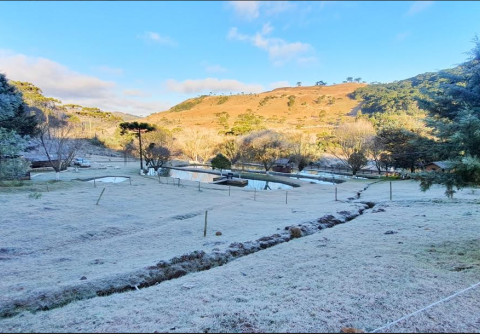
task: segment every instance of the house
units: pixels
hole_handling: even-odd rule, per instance
[[[291,173],[293,169],[293,164],[291,160],[287,158],[283,158],[275,161],[275,163],[272,167],[272,170],[276,172],[289,173]]]
[[[435,162],[432,162],[425,165],[424,164],[425,171],[436,171],[443,172],[450,171],[454,166],[454,164],[452,162],[448,161],[439,161]]]

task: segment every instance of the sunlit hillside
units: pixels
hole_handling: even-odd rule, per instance
[[[351,83],[328,86],[287,87],[257,94],[217,95],[201,96],[187,100],[173,107],[167,111],[153,114],[147,117],[145,121],[157,124],[170,129],[199,127],[222,130],[226,127],[231,127],[239,115],[251,112],[264,118],[266,128],[274,129],[301,129],[307,132],[319,132],[323,129],[332,127],[340,122],[342,118],[355,115],[358,110],[359,102],[351,98],[349,94],[367,84]]]

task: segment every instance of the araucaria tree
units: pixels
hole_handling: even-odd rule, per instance
[[[141,123],[134,121],[136,122],[124,122],[120,124],[119,125],[119,126],[121,130],[121,135],[123,135],[129,133],[133,133],[137,137],[139,141],[140,157],[140,166],[142,171],[144,169],[143,164],[143,157],[142,138],[142,134],[153,131],[156,129],[153,125],[146,123]]]

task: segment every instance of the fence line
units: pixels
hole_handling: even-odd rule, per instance
[[[443,299],[427,306],[419,310],[409,314],[397,320],[387,324],[386,325],[376,329],[369,333],[375,333],[381,331],[394,325],[413,316],[431,308],[442,303],[454,298],[462,294],[479,286],[480,286],[480,282],[479,282],[475,284],[450,296]]]

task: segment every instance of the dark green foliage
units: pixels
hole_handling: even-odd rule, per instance
[[[265,129],[264,121],[264,117],[256,114],[250,109],[248,108],[247,113],[239,115],[235,121],[233,126],[230,132],[234,135],[241,135],[246,134],[251,132]]]
[[[149,167],[154,168],[155,171],[158,171],[158,169],[162,168],[164,164],[170,160],[171,156],[171,152],[168,148],[154,143],[150,143],[145,151],[144,155],[146,164]]]
[[[90,143],[95,146],[101,147],[105,147],[105,143],[99,139],[97,135],[95,135],[91,140],[90,138]]]
[[[259,107],[264,106],[265,106],[268,101],[268,100],[276,98],[275,96],[266,96],[266,97],[262,99],[259,103]]]
[[[0,128],[14,131],[22,136],[28,135],[33,136],[36,132],[37,120],[36,116],[31,114],[28,111],[23,99],[21,92],[19,92],[17,88],[8,82],[6,76],[0,73]]]
[[[223,104],[228,101],[229,97],[227,96],[223,96],[221,97],[220,97],[217,103],[217,105],[219,105]]]
[[[288,107],[292,107],[295,103],[295,101],[296,97],[294,95],[290,95],[288,98],[288,102],[287,103]]]
[[[435,147],[442,157],[448,158],[455,166],[450,173],[423,173],[418,176],[422,185],[422,190],[426,191],[434,184],[441,184],[447,187],[446,196],[453,197],[455,187],[460,189],[469,186],[480,186],[480,43],[479,38],[474,39],[475,46],[470,53],[470,59],[454,70],[442,75],[449,80],[440,86],[441,90],[425,105],[436,116],[428,123],[436,128],[436,134],[439,139],[439,144]]]
[[[216,155],[216,157],[211,160],[211,164],[213,169],[230,169],[231,167],[231,161],[222,154],[220,153]]]
[[[217,122],[223,129],[222,133],[223,133],[229,130],[229,122],[230,114],[226,112],[222,112],[220,113],[216,113],[215,115],[217,118]]]
[[[423,138],[418,134],[404,128],[398,128],[391,127],[387,128],[384,128],[379,131],[376,139],[382,142],[385,151],[388,152],[389,157],[383,156],[382,160],[387,164],[393,167],[408,169],[413,172],[424,163],[430,161],[433,152],[429,141]]]
[[[208,95],[203,95],[197,98],[190,99],[179,104],[169,109],[171,110],[168,111],[173,112],[179,112],[189,110],[193,108],[195,106],[202,102],[202,100]]]
[[[352,172],[354,176],[355,176],[360,169],[367,165],[368,161],[367,157],[365,156],[364,152],[360,151],[355,151],[348,159],[348,165],[352,168]]]
[[[105,112],[98,108],[92,108],[84,107],[79,111],[75,111],[75,115],[76,114],[80,116],[83,116],[102,119],[102,120],[109,121],[118,122],[123,120],[121,117],[117,116],[110,112]]]
[[[299,171],[303,171],[303,169],[307,166],[308,162],[307,158],[305,156],[301,156],[298,162],[298,169]]]
[[[136,135],[139,140],[140,155],[141,169],[143,169],[143,160],[142,139],[141,134],[153,131],[157,128],[156,127],[147,123],[141,123],[134,121],[136,122],[124,122],[119,124],[120,132],[121,135],[124,135],[128,133],[132,133]]]

